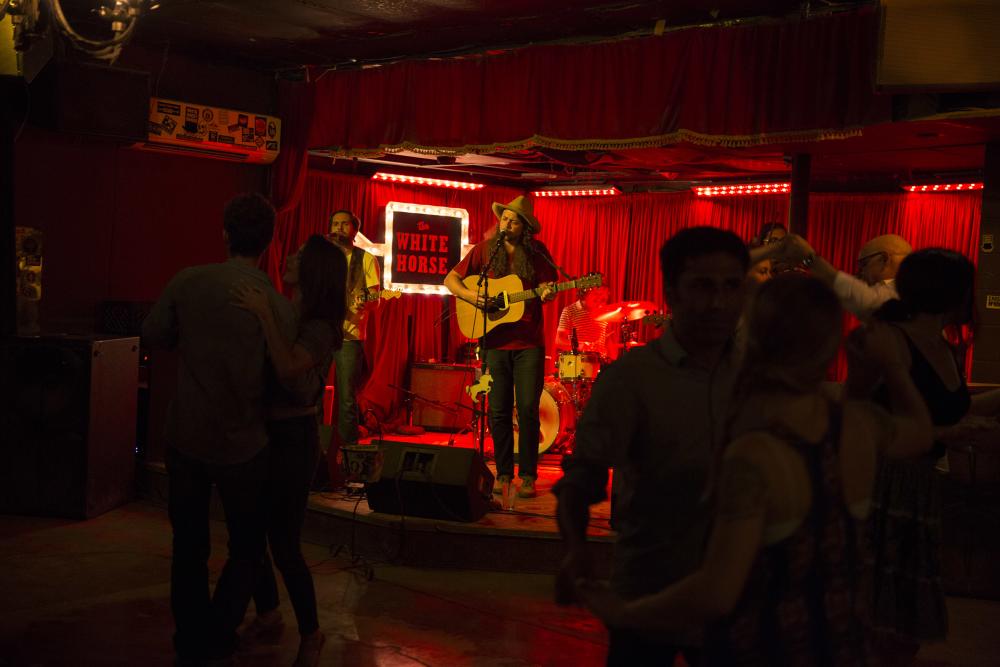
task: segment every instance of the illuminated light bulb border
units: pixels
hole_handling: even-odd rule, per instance
[[[392,252],[393,228],[393,217],[396,212],[457,217],[461,218],[461,230],[462,258],[473,247],[468,243],[469,231],[469,215],[466,209],[389,201],[386,205],[385,212],[385,242],[381,246],[381,254],[384,258],[384,283],[386,289],[400,291],[406,293],[451,295],[444,285],[430,285],[411,283],[396,283],[392,282],[393,260]]]
[[[532,194],[539,197],[565,197],[588,196],[610,196],[622,194],[616,187],[609,188],[587,188],[559,190],[535,190]]]
[[[983,190],[983,182],[969,182],[967,183],[958,183],[918,184],[914,184],[903,186],[905,190],[911,193],[917,193],[921,194],[926,193],[951,192],[964,191]]]
[[[462,190],[479,190],[485,187],[485,184],[464,182],[441,179],[396,174],[381,172],[376,172],[371,179],[385,182],[448,188]]]
[[[778,194],[786,194],[790,192],[790,182],[778,182],[776,183],[761,183],[730,185],[708,186],[696,186],[694,190],[696,195],[700,197],[729,196],[744,196]]]

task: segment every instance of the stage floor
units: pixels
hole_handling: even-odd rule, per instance
[[[556,499],[550,489],[561,476],[560,455],[542,453],[539,459],[536,498],[515,498],[512,509],[502,510],[499,496],[494,494],[492,509],[474,523],[372,512],[361,492],[311,493],[306,529],[310,540],[329,544],[332,538],[364,557],[418,566],[447,567],[533,572],[555,572],[564,554],[556,518]],[[591,520],[588,533],[598,566],[603,572],[608,568],[614,536],[609,524],[611,503],[604,501],[591,507]],[[467,448],[475,446],[471,435],[453,435],[449,433],[427,432],[416,436],[390,435],[383,437],[384,441]],[[492,454],[492,444],[487,437],[487,457]],[[487,464],[495,475],[495,464],[488,459]]]

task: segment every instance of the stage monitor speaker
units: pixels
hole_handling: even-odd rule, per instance
[[[410,389],[417,395],[413,397],[413,424],[425,427],[429,430],[446,431],[458,431],[465,427],[472,419],[472,403],[464,388],[476,381],[477,367],[453,364],[414,363],[411,368]]]
[[[41,336],[4,339],[0,344],[0,431],[3,435],[0,447],[0,513],[81,518],[94,517],[130,500],[133,494],[135,468],[138,338]]]
[[[379,481],[366,484],[368,504],[372,510],[385,513],[460,521],[477,521],[490,509],[494,477],[477,450],[471,449],[387,441],[382,444],[383,454],[382,472]]]

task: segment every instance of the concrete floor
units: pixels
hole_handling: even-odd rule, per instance
[[[321,664],[370,667],[423,665],[438,666],[602,665],[607,637],[599,624],[584,612],[556,607],[551,601],[552,576],[406,568],[383,563],[353,563],[349,557],[321,546],[304,545],[317,585],[321,626],[328,637]],[[170,532],[164,509],[140,501],[87,522],[0,516],[0,664],[4,667],[45,665],[171,665],[172,658],[169,595]],[[922,665],[996,665],[1000,654],[1000,603],[955,598],[950,601],[953,632],[949,643],[923,650]],[[260,647],[241,655],[240,665],[256,667],[290,664],[297,648],[293,613],[286,601],[281,608],[289,626],[280,645]],[[213,571],[218,571],[224,551],[224,525],[214,524]]]

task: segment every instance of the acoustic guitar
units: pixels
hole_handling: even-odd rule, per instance
[[[524,302],[541,296],[542,287],[524,290],[522,280],[514,274],[500,278],[490,279],[488,285],[487,305],[485,314],[473,303],[456,297],[456,315],[461,333],[468,338],[479,338],[500,325],[516,323],[524,316]],[[592,273],[575,280],[561,282],[551,285],[556,292],[577,288],[588,288],[600,286],[604,278],[598,273]],[[463,284],[472,291],[479,291],[477,275],[470,275],[463,280]]]

